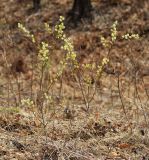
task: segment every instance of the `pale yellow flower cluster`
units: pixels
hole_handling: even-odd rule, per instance
[[[44,42],[42,42],[41,45],[38,55],[39,59],[45,64],[46,64],[49,58],[49,47],[48,43]]]
[[[33,101],[28,98],[29,99],[23,99],[22,98],[21,103],[24,107],[24,105],[30,106],[33,106],[34,102],[33,104]]]
[[[35,39],[33,34],[31,34],[29,30],[26,29],[23,25],[24,24],[18,23],[18,29],[19,27],[22,31],[23,32],[24,32],[27,37],[31,38],[32,42],[35,43]]]
[[[130,34],[128,33],[124,35],[123,34],[122,38],[127,40],[131,39],[135,39],[138,40],[140,38],[138,34]]]
[[[116,39],[117,37],[117,26],[118,22],[116,21],[115,21],[112,26],[111,29],[111,37],[113,43]]]

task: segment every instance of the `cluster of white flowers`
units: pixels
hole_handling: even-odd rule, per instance
[[[45,29],[50,35],[52,33],[52,29],[50,27],[48,23],[43,24],[45,25]]]
[[[111,29],[111,37],[113,43],[116,39],[117,37],[117,26],[118,22],[116,21],[115,21],[112,26]]]
[[[44,42],[42,42],[41,45],[38,55],[39,59],[44,63],[46,64],[49,58],[48,55],[49,57],[49,47],[48,43]]]
[[[101,74],[105,65],[109,63],[109,59],[105,57],[106,58],[103,58],[101,65],[98,65],[97,69],[98,68],[96,73],[98,78]]]
[[[139,36],[139,34],[130,34],[128,33],[124,35],[123,34],[122,38],[127,40],[132,39],[136,39],[137,41],[140,37]]]
[[[29,30],[26,29],[23,25],[24,24],[18,23],[18,28],[20,28],[22,32],[24,32],[27,37],[31,38],[32,42],[35,43],[35,39],[33,34],[31,34]]]
[[[101,42],[104,47],[109,47],[110,42],[109,44],[109,42],[105,37],[101,36],[100,39]]]
[[[34,106],[32,105],[34,104],[32,100],[28,98],[29,99],[23,99],[22,98],[21,103],[24,107],[24,105],[30,106]]]
[[[63,21],[64,21],[64,17],[62,16],[61,15],[59,20],[60,22],[61,23],[55,26],[56,37],[60,39],[65,39],[65,36],[64,31],[65,27]]]

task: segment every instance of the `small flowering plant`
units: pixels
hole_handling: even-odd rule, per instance
[[[110,37],[108,37],[100,36],[101,44],[108,50],[108,54],[101,60],[97,60],[96,62],[89,62],[81,64],[78,60],[78,55],[74,48],[73,42],[72,41],[70,37],[67,37],[64,31],[65,29],[64,21],[64,17],[60,16],[58,24],[55,25],[53,29],[46,23],[44,24],[45,30],[49,35],[53,36],[55,41],[54,44],[60,43],[59,44],[62,52],[62,56],[60,58],[59,62],[56,67],[56,72],[55,76],[51,75],[50,69],[52,69],[51,48],[53,44],[53,41],[47,42],[43,41],[38,44],[36,41],[35,36],[28,31],[23,25],[19,23],[18,26],[23,33],[29,38],[31,39],[32,43],[36,43],[37,45],[38,51],[37,58],[38,60],[36,66],[36,70],[39,75],[39,84],[40,92],[42,92],[42,95],[47,95],[45,96],[40,96],[45,98],[41,101],[47,101],[48,94],[49,90],[52,86],[60,81],[62,82],[63,74],[67,72],[72,74],[73,78],[77,83],[83,98],[86,109],[87,111],[89,108],[89,106],[96,92],[98,81],[99,81],[101,77],[105,67],[110,61],[110,53],[112,48],[116,42],[118,38],[121,38],[125,40],[129,40],[134,39],[138,40],[140,35],[136,34],[130,34],[128,33],[121,36],[118,34],[117,27],[118,23],[116,20],[112,25],[110,31]],[[42,102],[41,105],[45,104],[46,103]],[[33,105],[29,103],[28,101],[28,105]],[[44,106],[40,106],[41,109]]]
[[[99,75],[103,69],[106,64],[110,61],[109,59],[110,53],[113,47],[116,42],[117,38],[119,38],[125,40],[139,40],[140,38],[138,34],[135,34],[131,33],[133,34],[128,33],[121,36],[118,33],[117,28],[118,22],[116,21],[112,24],[111,29],[111,34],[110,38],[105,38],[104,36],[100,36],[101,43],[103,46],[104,47],[108,49],[108,52],[107,57],[104,58],[101,65],[98,66],[97,75]]]
[[[30,31],[25,28],[26,27],[22,25],[24,24],[18,23],[18,27],[25,35],[26,36],[31,39],[34,44],[36,42],[35,39],[34,35],[30,33]]]
[[[101,43],[104,47],[109,48],[111,48],[113,46],[117,39],[117,37],[127,40],[133,40],[131,39],[139,40],[140,38],[138,34],[135,34],[131,33],[133,34],[128,33],[123,35],[122,36],[118,35],[117,27],[118,23],[116,20],[111,27],[111,36],[109,41],[109,39],[102,36],[100,36]]]
[[[139,34],[132,34],[128,33],[124,35],[122,35],[122,37],[123,39],[128,40],[134,39],[139,40],[140,39]]]
[[[112,44],[113,45],[117,38],[117,33],[118,35],[117,31],[117,27],[118,23],[116,20],[111,27],[111,35],[110,39],[108,39],[102,36],[100,36],[100,39],[103,46],[107,48],[111,48]]]
[[[39,60],[44,64],[42,65],[46,65],[49,59],[49,47],[48,43],[44,42],[43,43],[42,41],[41,46],[39,50],[38,56]]]

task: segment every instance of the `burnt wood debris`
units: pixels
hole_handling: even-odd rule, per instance
[[[72,8],[68,13],[69,20],[70,18],[73,21],[78,21],[83,18],[87,18],[91,17],[91,13],[92,9],[91,0],[73,0],[73,3]],[[36,12],[37,11],[41,8],[41,0],[33,0],[33,8]]]

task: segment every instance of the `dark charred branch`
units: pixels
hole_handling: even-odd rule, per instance
[[[40,8],[40,0],[33,0],[33,10],[38,11]]]
[[[68,19],[74,23],[76,23],[82,19],[86,19],[84,18],[89,19],[87,18],[91,19],[92,18],[91,13],[92,9],[91,0],[74,0],[72,9],[68,12]]]
[[[80,21],[82,20],[80,19],[92,19],[92,17],[91,13],[92,9],[91,0],[73,0],[73,4],[72,9],[68,12],[67,21],[76,24]],[[38,11],[39,10],[41,6],[40,2],[42,1],[40,0],[33,0],[33,9],[34,11]]]

